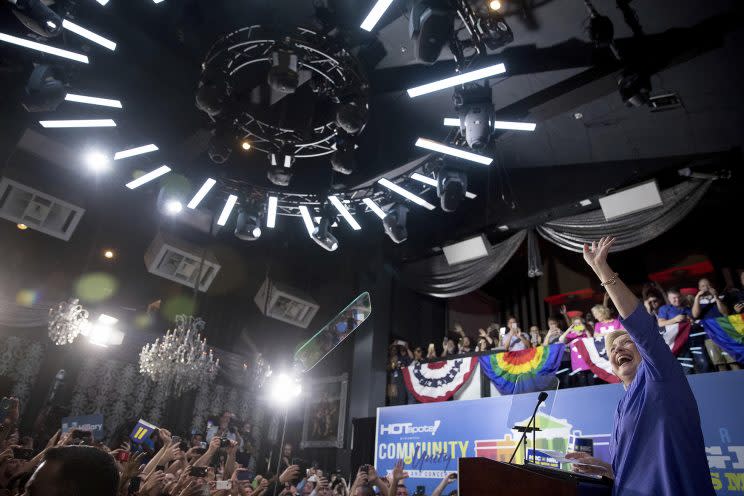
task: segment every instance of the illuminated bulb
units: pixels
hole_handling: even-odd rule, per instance
[[[251,149],[251,144],[247,141],[243,141],[241,145],[242,149],[246,151]]]
[[[112,259],[115,257],[115,253],[111,250],[105,250],[104,253],[104,257],[107,259]]]
[[[489,3],[489,8],[493,11],[498,11],[501,7],[501,2],[498,0],[491,0]]]
[[[28,228],[28,226],[22,223],[18,223],[17,226],[18,229],[21,230],[27,230]]]
[[[168,200],[165,204],[165,208],[166,212],[170,215],[175,215],[181,212],[183,208],[183,206],[181,202],[177,200]]]
[[[85,157],[85,161],[87,165],[91,170],[95,172],[99,172],[103,171],[107,169],[110,161],[108,157],[104,154],[100,152],[94,151],[88,153]]]

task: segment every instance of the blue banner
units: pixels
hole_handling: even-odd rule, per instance
[[[397,459],[403,459],[410,478],[405,481],[411,495],[417,486],[424,486],[429,495],[447,473],[457,471],[457,458],[480,456],[508,462],[521,434],[512,428],[515,424],[525,424],[536,404],[537,393],[464,401],[457,401],[379,408],[377,416],[375,463],[380,474],[390,473]],[[689,376],[689,381],[698,403],[713,483],[718,495],[741,495],[744,491],[744,423],[741,418],[744,407],[744,371],[729,371]],[[538,413],[538,425],[542,430],[537,437],[537,448],[564,452],[572,450],[575,438],[592,438],[595,455],[609,462],[609,441],[615,409],[624,392],[620,384],[561,390],[551,393],[547,403],[552,409],[546,408]],[[515,460],[523,460],[525,455],[523,445],[518,448]],[[454,484],[445,493],[455,489]]]
[[[94,440],[99,441],[103,439],[103,414],[94,414],[92,415],[76,416],[66,417],[62,418],[61,432],[65,433],[75,429],[91,432]]]

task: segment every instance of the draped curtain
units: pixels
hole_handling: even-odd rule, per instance
[[[28,305],[21,305],[16,302],[0,298],[0,327],[22,328],[41,327],[47,327],[49,318],[49,311],[54,305],[54,303],[41,302]]]
[[[689,180],[661,192],[662,206],[607,221],[604,217],[602,210],[598,209],[578,215],[559,219],[536,227],[539,234],[545,239],[567,250],[581,252],[584,244],[598,239],[604,235],[615,236],[616,242],[612,251],[621,251],[633,248],[652,240],[670,229],[684,218],[700,201],[711,185],[711,180]]]
[[[463,295],[480,288],[497,274],[511,258],[526,236],[526,231],[520,231],[508,239],[498,244],[492,246],[491,254],[481,259],[450,266],[443,255],[440,255],[405,265],[396,271],[396,275],[408,286],[414,290],[434,297],[447,298]]]

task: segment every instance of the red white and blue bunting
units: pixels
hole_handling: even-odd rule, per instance
[[[404,381],[409,392],[420,402],[435,402],[449,400],[470,378],[478,363],[478,357],[462,357],[459,358],[428,363],[413,362],[410,366],[402,369]]]

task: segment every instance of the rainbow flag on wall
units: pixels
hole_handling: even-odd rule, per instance
[[[523,376],[521,380],[534,377],[555,375],[560,365],[564,350],[565,344],[557,343],[547,346],[540,346],[520,351],[508,352],[486,355],[479,357],[481,369],[489,378],[502,395],[513,394],[518,377]]]
[[[744,363],[744,316],[740,314],[712,319],[703,319],[702,323],[707,334],[719,347],[730,355],[735,360],[740,363]]]

